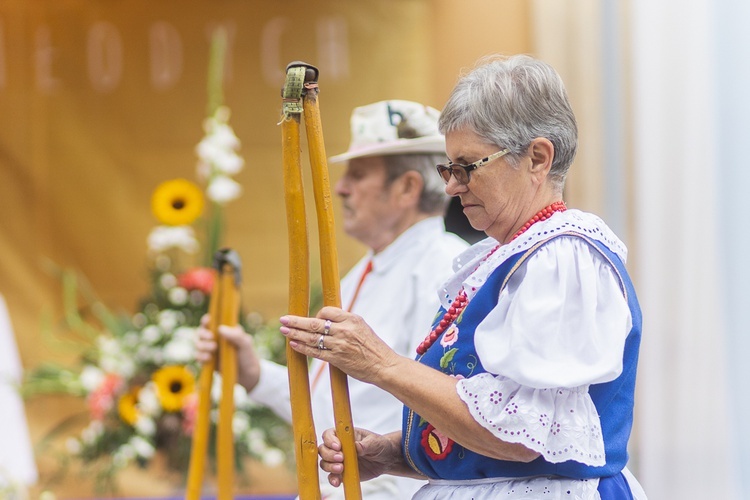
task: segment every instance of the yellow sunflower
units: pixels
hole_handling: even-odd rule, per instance
[[[137,406],[137,397],[141,387],[137,386],[134,387],[128,392],[120,397],[118,401],[118,412],[121,419],[131,426],[134,426],[138,418],[139,414]]]
[[[167,412],[176,412],[182,409],[185,398],[195,391],[195,379],[191,372],[185,366],[179,365],[169,365],[158,370],[151,376],[157,388],[157,392],[162,406]]]
[[[156,218],[163,224],[172,226],[192,224],[202,212],[204,203],[203,194],[199,187],[194,183],[184,179],[174,179],[160,184],[155,190],[152,196],[152,211]]]

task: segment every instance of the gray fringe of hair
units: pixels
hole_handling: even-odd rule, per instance
[[[538,137],[548,138],[554,146],[554,156],[549,178],[562,190],[568,170],[574,159],[577,148],[577,124],[562,80],[556,71],[548,64],[525,55],[517,55],[512,57],[492,56],[481,59],[475,68],[460,78],[441,114],[439,121],[439,130],[444,134],[462,128],[467,127],[489,142],[501,148],[509,148],[514,161],[525,155],[532,140]]]

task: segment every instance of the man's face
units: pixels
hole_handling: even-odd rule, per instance
[[[398,220],[400,210],[393,201],[391,186],[386,186],[387,172],[383,157],[368,157],[353,159],[349,161],[346,171],[335,186],[335,191],[342,201],[343,213],[343,226],[346,233],[371,248],[377,249],[381,242],[379,241]]]

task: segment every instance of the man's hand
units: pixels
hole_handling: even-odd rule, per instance
[[[252,337],[239,325],[231,327],[226,325],[219,325],[217,333],[224,338],[235,347],[238,360],[238,383],[244,387],[249,392],[257,385],[260,375],[260,362],[254,347]],[[217,351],[218,344],[212,333],[208,328],[210,318],[209,315],[204,315],[197,330],[197,336],[195,344],[197,361],[204,363],[208,362]],[[217,360],[216,370],[218,370],[220,360]]]

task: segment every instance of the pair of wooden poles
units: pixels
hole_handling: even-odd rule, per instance
[[[305,317],[309,311],[309,248],[301,163],[300,126],[303,115],[308,144],[320,244],[321,272],[324,305],[341,307],[340,289],[331,195],[318,101],[318,69],[300,61],[287,65],[286,79],[282,92],[282,152],[289,245],[289,314]],[[298,487],[300,500],[321,500],[318,478],[317,439],[313,421],[307,358],[286,345]],[[222,393],[217,430],[217,458],[218,500],[233,499],[234,461],[231,419],[234,412],[232,397],[237,375],[236,356],[231,345],[219,339],[219,353],[221,357]],[[329,366],[337,435],[341,441],[344,460],[343,486],[346,500],[360,500],[361,492],[347,379],[345,373],[335,367]],[[192,446],[186,500],[199,500],[208,442],[211,378],[217,363],[213,360],[202,367],[199,383],[199,406]],[[211,296],[209,329],[215,334],[219,324],[236,325],[239,311],[239,260],[234,253],[226,252],[216,259],[219,287]]]

